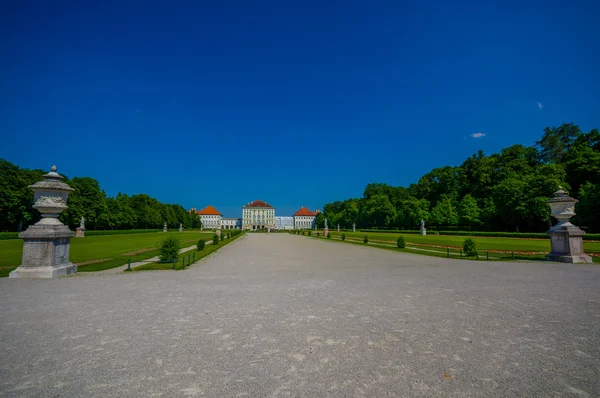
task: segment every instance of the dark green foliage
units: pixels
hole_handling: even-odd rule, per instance
[[[344,233],[342,233],[341,237],[342,241],[345,241],[346,237],[346,234]]]
[[[320,235],[319,231],[318,233],[317,231],[317,237],[321,236]]]
[[[218,245],[219,241],[219,236],[216,234],[214,234],[213,237],[213,243],[214,245]]]
[[[171,261],[178,256],[181,244],[179,239],[172,237],[168,237],[161,242],[160,247],[159,253],[159,258],[161,262],[166,262]]]
[[[204,250],[205,246],[205,241],[202,239],[200,239],[197,244],[197,250],[199,251]]]
[[[329,233],[327,235],[327,239],[331,239],[332,235],[333,234]]]
[[[514,145],[503,149],[498,153],[486,155],[481,150],[468,158],[459,166],[453,167],[447,166],[433,169],[408,187],[396,187],[381,183],[371,183],[366,186],[362,197],[327,203],[317,218],[317,225],[322,226],[325,217],[331,225],[339,224],[348,230],[354,222],[359,229],[386,230],[417,230],[422,218],[432,234],[435,228],[442,234],[446,231],[469,231],[474,230],[516,232],[545,233],[556,220],[551,220],[547,201],[561,185],[578,201],[575,211],[578,215],[572,221],[588,232],[600,232],[600,163],[600,132],[597,128],[584,133],[577,125],[571,123],[544,129],[541,139],[532,146]]]
[[[224,241],[225,237],[225,234],[223,233],[221,233],[220,240],[223,241]]]
[[[404,237],[400,236],[397,241],[397,247],[403,249],[406,247],[406,243],[405,242]]]
[[[305,235],[305,231],[303,229],[302,234],[303,235]]]
[[[363,240],[363,241],[366,245],[369,241],[368,237],[366,234]]]
[[[0,232],[0,240],[16,239],[20,238],[19,237],[17,232]]]
[[[312,231],[308,230],[308,236],[311,236]]]
[[[464,240],[463,247],[464,254],[468,257],[477,255],[477,249],[475,240],[471,238],[468,238]]]

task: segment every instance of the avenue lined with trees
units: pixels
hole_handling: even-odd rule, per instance
[[[358,228],[379,229],[417,229],[422,218],[431,230],[448,229],[520,232],[545,232],[550,226],[550,212],[546,203],[560,185],[579,201],[573,222],[589,232],[600,232],[600,132],[596,128],[586,133],[575,124],[564,124],[558,127],[547,127],[539,141],[533,146],[514,145],[488,157],[480,150],[467,159],[459,166],[447,166],[433,169],[408,187],[396,187],[383,183],[372,183],[367,185],[362,198],[352,198],[327,204],[317,218],[317,225],[322,228],[324,217],[333,226],[338,224],[345,229],[351,228],[354,222]]]

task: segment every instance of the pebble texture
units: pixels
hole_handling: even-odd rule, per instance
[[[392,251],[284,234],[248,234],[184,271],[150,272],[41,280],[0,280],[0,396],[83,397],[199,396],[222,397],[371,397],[380,396],[425,397],[591,397],[600,396],[600,266],[586,264],[473,262],[398,253]]]

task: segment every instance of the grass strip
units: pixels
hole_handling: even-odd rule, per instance
[[[215,245],[211,244],[207,244],[204,249],[200,251],[194,250],[179,254],[177,258],[175,270],[184,270],[189,268],[188,258],[192,259],[194,257],[193,265],[200,260],[240,237],[245,234],[241,234],[219,242],[219,244]],[[130,270],[135,272],[139,271],[164,271],[173,270],[173,262],[164,263],[158,262],[154,262],[134,268]],[[184,267],[182,259],[185,259],[185,265]],[[208,242],[213,240],[212,239],[204,241]]]

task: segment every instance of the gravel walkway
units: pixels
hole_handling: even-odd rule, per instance
[[[552,263],[514,263],[465,261],[415,255],[284,234],[248,234],[184,271],[147,272],[45,280],[0,279],[0,396],[93,397],[207,396],[212,397],[377,397],[382,396],[449,397],[589,397],[600,396],[600,268],[596,265],[572,265]]]

